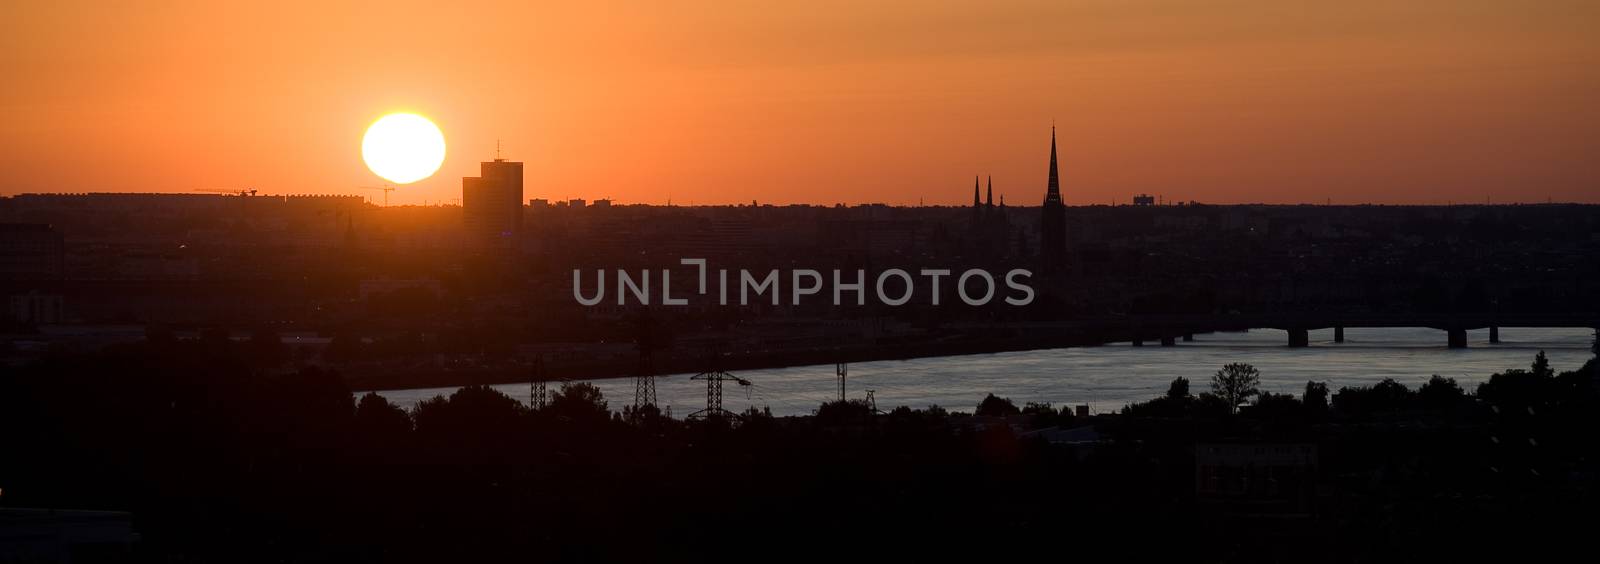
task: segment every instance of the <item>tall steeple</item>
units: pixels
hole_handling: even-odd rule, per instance
[[[1060,191],[1055,128],[1052,124],[1050,159],[1047,192],[1043,201],[1040,229],[1041,240],[1039,249],[1041,253],[1040,268],[1046,271],[1060,271],[1065,269],[1066,255],[1066,237],[1065,210]]]
[[[992,186],[992,176],[988,178],[986,204],[989,207],[993,207],[994,203],[994,196]]]
[[[1060,204],[1062,200],[1060,192],[1055,128],[1052,124],[1049,169],[1047,189],[1047,193],[1045,197],[1045,204],[1048,205],[1052,203]]]
[[[973,204],[976,209],[980,204],[980,190],[979,177],[975,175],[974,183]]]

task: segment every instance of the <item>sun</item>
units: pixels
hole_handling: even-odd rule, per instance
[[[367,129],[362,142],[362,156],[369,169],[377,175],[395,184],[408,184],[427,178],[436,172],[444,160],[446,149],[444,137],[440,129],[425,117],[410,113],[392,113],[379,118]]]

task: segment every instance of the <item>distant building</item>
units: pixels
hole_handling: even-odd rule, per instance
[[[522,230],[523,218],[523,163],[495,159],[494,161],[481,163],[480,177],[463,177],[463,201],[464,224],[470,237],[491,241],[510,238]]]
[[[610,208],[612,201],[609,199],[597,199],[592,203],[591,207],[596,208]]]
[[[1140,194],[1133,197],[1133,205],[1138,206],[1152,206],[1156,204],[1155,199],[1153,196],[1146,194]]]
[[[548,199],[539,198],[529,200],[529,206],[535,210],[542,210],[550,208],[550,203]]]
[[[0,279],[25,280],[59,279],[63,276],[64,253],[64,240],[62,235],[47,224],[6,223],[0,225]]]
[[[579,198],[576,198],[569,200],[569,206],[572,208],[584,208],[586,204],[586,200]]]
[[[1064,266],[1066,243],[1065,209],[1060,190],[1055,130],[1052,126],[1050,157],[1047,190],[1042,207],[1042,217],[1040,227],[1040,236],[1041,240],[1039,248],[1042,255],[1041,268],[1045,270],[1057,270]]]
[[[994,197],[992,177],[988,178],[987,193],[985,200],[980,200],[979,180],[975,177],[972,209],[969,230],[969,243],[979,256],[1004,256],[1012,253],[1010,246],[1010,224],[1002,198],[1000,206],[996,206]]]

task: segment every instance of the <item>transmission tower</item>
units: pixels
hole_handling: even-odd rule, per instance
[[[656,383],[653,371],[653,356],[649,349],[645,348],[640,350],[638,371],[635,384],[635,394],[633,406],[635,413],[647,405],[653,406],[657,405]]]
[[[870,389],[866,391],[866,402],[869,409],[869,413],[876,414],[880,413],[876,405],[874,393],[876,391]]]
[[[846,402],[846,383],[848,372],[848,363],[836,363],[836,375],[838,380],[839,394],[839,402]]]
[[[548,404],[549,397],[547,388],[544,364],[542,355],[535,357],[532,369],[531,388],[531,405],[533,409],[537,410],[545,408]]]
[[[697,419],[701,418],[724,417],[732,415],[723,408],[723,381],[731,380],[742,386],[750,386],[751,382],[721,370],[717,361],[717,355],[712,354],[708,365],[707,370],[691,378],[693,380],[704,380],[707,384],[706,408],[692,413],[687,417]]]
[[[635,341],[639,355],[635,381],[635,393],[633,408],[636,415],[647,405],[653,406],[657,405],[657,398],[653,362],[653,351],[661,346],[664,335],[651,315],[649,310],[644,310],[635,320]]]

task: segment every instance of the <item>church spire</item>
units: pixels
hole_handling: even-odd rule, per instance
[[[975,175],[974,184],[973,205],[976,209],[980,204],[979,177]]]
[[[1052,124],[1051,139],[1050,159],[1047,192],[1044,203],[1049,204],[1053,202],[1058,204],[1062,201],[1060,192],[1055,128]]]
[[[1048,272],[1060,272],[1067,269],[1065,207],[1061,196],[1055,128],[1052,123],[1050,161],[1047,191],[1042,208],[1042,214],[1040,226],[1040,268]]]
[[[994,197],[992,185],[992,176],[988,178],[986,204],[989,207],[993,207],[994,203]]]

